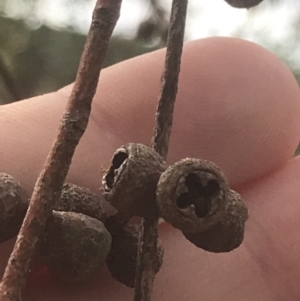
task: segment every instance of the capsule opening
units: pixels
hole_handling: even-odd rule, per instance
[[[208,181],[206,185],[204,186],[201,181],[201,177],[194,173],[192,173],[185,177],[185,184],[188,190],[189,191],[180,195],[177,200],[176,203],[179,209],[186,209],[190,207],[194,207],[197,217],[202,218],[206,216],[210,212],[211,208],[211,202],[214,197],[220,193],[220,186],[217,180],[212,179]]]
[[[128,158],[128,154],[124,152],[121,151],[114,155],[114,156],[112,160],[112,164],[106,176],[105,177],[106,184],[108,188],[112,189],[115,179],[116,174],[117,174],[116,172],[127,159]]]

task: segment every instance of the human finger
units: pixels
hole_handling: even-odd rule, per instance
[[[174,117],[174,122],[170,145],[169,163],[187,156],[203,158],[213,161],[223,169],[231,184],[235,186],[267,173],[285,163],[293,154],[299,141],[300,127],[300,97],[298,85],[288,68],[275,56],[256,44],[239,39],[214,37],[187,43],[184,47],[178,94]],[[107,167],[112,154],[121,144],[129,142],[141,142],[149,145],[152,134],[160,77],[163,66],[165,50],[160,50],[124,62],[103,70],[93,106],[89,126],[76,151],[68,178],[69,180],[98,191],[101,183],[100,169]],[[30,192],[41,169],[57,133],[58,125],[72,87],[72,85],[57,92],[6,106],[1,107],[0,131],[1,135],[0,155],[0,165],[2,170],[13,174]]]

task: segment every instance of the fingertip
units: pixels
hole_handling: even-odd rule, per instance
[[[174,116],[168,160],[173,162],[185,157],[193,157],[211,160],[222,168],[232,185],[236,186],[276,169],[292,157],[299,142],[300,130],[300,95],[297,83],[291,72],[275,55],[258,45],[241,39],[214,37],[190,42],[184,45],[178,93]],[[96,121],[98,125],[113,135],[118,143],[137,142],[149,144],[153,133],[154,117],[158,99],[160,78],[163,67],[165,48],[124,62],[103,71],[95,103]]]

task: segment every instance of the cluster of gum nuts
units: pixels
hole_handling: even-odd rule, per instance
[[[117,210],[115,214],[108,216],[104,211],[101,197],[84,188],[68,183],[63,184],[61,196],[55,205],[37,248],[50,272],[61,281],[71,283],[81,283],[86,281],[105,263],[114,278],[129,287],[134,287],[139,237],[139,226],[129,221],[136,216],[146,218],[160,217],[181,231],[186,238],[196,246],[210,252],[228,252],[238,247],[242,242],[244,235],[244,227],[249,213],[239,194],[230,189],[226,179],[218,167],[209,161],[187,158],[167,167],[166,162],[151,148],[141,144],[129,143],[118,149],[114,154],[109,168],[103,178],[103,196]],[[17,235],[29,205],[29,198],[18,182],[8,174],[0,173],[0,243],[10,239]],[[163,248],[159,240],[156,256],[153,260],[155,272],[159,271],[163,261]]]

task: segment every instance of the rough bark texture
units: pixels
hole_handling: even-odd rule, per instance
[[[173,114],[177,92],[182,50],[184,37],[188,0],[173,0],[171,14],[170,27],[168,36],[166,57],[164,71],[162,76],[160,97],[157,109],[154,132],[152,142],[152,148],[166,160],[173,121]],[[154,215],[143,220],[141,225],[137,264],[135,290],[135,301],[150,301],[152,293],[155,274],[154,259],[157,253],[158,225],[159,219],[158,215]]]
[[[98,82],[100,72],[107,48],[109,40],[119,16],[121,3],[121,0],[98,0],[94,9],[91,26],[80,62],[78,71],[71,95],[61,122],[58,135],[47,159],[43,169],[37,180],[27,213],[5,271],[0,287],[0,301],[14,301],[21,300],[21,291],[25,284],[25,279],[39,239],[43,233],[46,223],[56,202],[59,198],[61,194],[61,190],[71,163],[75,149],[87,127],[90,113],[92,100],[94,96]]]

